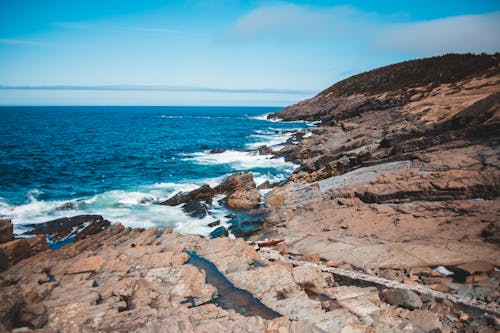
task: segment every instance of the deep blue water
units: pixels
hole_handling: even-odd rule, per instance
[[[53,218],[84,213],[95,213],[133,225],[174,225],[181,231],[189,232],[190,228],[198,228],[198,224],[183,216],[179,209],[160,207],[151,203],[166,198],[178,191],[191,189],[204,183],[217,184],[225,176],[240,170],[252,170],[258,183],[267,180],[283,180],[295,167],[279,159],[256,155],[246,150],[255,148],[262,144],[276,145],[286,140],[288,131],[306,127],[305,123],[286,123],[265,121],[262,116],[280,108],[244,107],[0,107],[0,215],[10,216],[18,227],[24,223],[41,222]],[[76,208],[63,212],[55,208],[71,201]],[[221,154],[207,154],[211,149],[229,149]],[[195,232],[206,232],[206,228]],[[219,207],[212,207],[215,212]]]

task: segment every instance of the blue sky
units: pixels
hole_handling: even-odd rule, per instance
[[[313,1],[208,1],[73,0],[0,0],[0,104],[7,105],[253,105],[284,106],[312,96],[335,82],[354,74],[399,61],[453,52],[500,52],[500,1]]]

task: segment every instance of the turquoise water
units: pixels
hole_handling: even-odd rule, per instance
[[[114,222],[119,221],[129,226],[173,226],[178,232],[208,234],[211,229],[205,225],[216,219],[221,219],[224,226],[227,211],[216,203],[210,209],[212,214],[201,220],[190,218],[180,208],[162,206],[155,204],[180,191],[187,191],[206,183],[215,185],[228,175],[238,171],[252,171],[257,183],[284,180],[296,166],[283,160],[259,155],[252,150],[264,144],[277,148],[291,136],[290,131],[311,126],[302,122],[288,123],[266,121],[264,116],[280,108],[244,107],[0,107],[0,214],[12,218],[18,232],[23,231],[23,224],[42,222],[61,217],[82,214],[99,214]],[[223,154],[209,154],[212,149],[227,149]],[[69,209],[61,210],[62,205]]]

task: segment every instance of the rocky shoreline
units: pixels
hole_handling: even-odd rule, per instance
[[[188,193],[180,193],[159,204],[179,206],[190,216],[204,218],[211,200],[218,200],[235,212],[244,211],[244,220],[235,215],[230,230],[218,226],[209,239],[194,235],[180,235],[168,229],[131,229],[94,215],[61,219],[33,227],[34,237],[14,239],[10,220],[0,220],[0,293],[4,301],[0,306],[0,331],[81,332],[494,332],[500,329],[500,146],[500,56],[496,55],[449,55],[393,65],[361,74],[338,83],[313,98],[287,108],[269,117],[322,122],[317,128],[294,134],[286,147],[276,152],[261,146],[259,154],[272,154],[301,165],[284,184],[264,184],[269,191],[263,199],[250,173],[237,173],[213,188],[207,185]],[[48,248],[45,234],[50,241],[59,240],[65,246],[53,251]],[[261,242],[267,239],[283,240],[274,245]],[[241,238],[229,239],[229,231]]]

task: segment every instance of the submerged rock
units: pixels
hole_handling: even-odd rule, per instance
[[[209,237],[212,238],[227,237],[229,236],[229,232],[228,231],[224,226],[221,226],[210,232]]]

